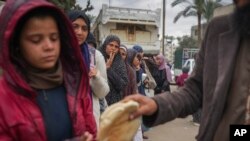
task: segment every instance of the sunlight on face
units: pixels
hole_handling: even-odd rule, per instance
[[[60,51],[60,38],[58,28],[56,23],[54,19],[53,18],[48,16],[49,17],[38,18],[32,17],[34,18],[29,19],[26,24],[25,24],[20,37],[20,41],[21,53],[25,60],[32,66],[39,69],[50,69],[54,67],[59,57]]]

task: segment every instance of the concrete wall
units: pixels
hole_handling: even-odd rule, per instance
[[[108,35],[113,34],[117,35],[121,39],[122,43],[128,46],[129,47],[131,47],[136,44],[143,45],[145,49],[149,49],[150,51],[150,47],[153,47],[154,50],[157,45],[156,42],[158,42],[158,36],[157,38],[158,32],[158,28],[154,26],[147,25],[146,28],[147,31],[135,31],[135,34],[130,36],[126,30],[117,30],[116,27],[116,23],[110,23],[110,22],[106,24],[99,24],[98,28],[99,32],[99,38],[98,42],[101,43]],[[132,38],[134,39],[131,39]]]
[[[222,16],[225,15],[229,14],[233,12],[235,7],[233,4],[231,4],[226,6],[220,7],[215,9],[214,13],[214,17]]]

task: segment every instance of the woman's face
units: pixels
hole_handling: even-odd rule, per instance
[[[121,55],[123,60],[125,60],[127,55],[127,52],[122,48],[120,48],[119,51]]]
[[[45,17],[39,18],[34,17],[28,20],[26,24],[25,24],[21,33],[20,40],[20,45],[21,53],[23,57],[26,61],[30,65],[38,69],[43,69],[45,70],[53,68],[56,64],[60,54],[60,37],[58,29],[56,22],[53,18],[48,16],[49,17]]]
[[[140,64],[140,62],[138,58],[138,54],[137,53],[133,60],[133,62],[132,62],[135,67],[139,66]]]
[[[118,53],[119,49],[119,43],[118,45],[117,41],[113,41],[109,43],[108,43],[106,47],[106,52],[109,56],[111,53],[117,54],[115,53]]]
[[[72,23],[74,31],[78,40],[79,45],[83,44],[87,38],[88,32],[88,27],[86,23],[82,18],[79,18],[74,21]]]
[[[156,56],[155,58],[154,56],[154,58],[156,65],[160,66],[162,62],[162,59]]]

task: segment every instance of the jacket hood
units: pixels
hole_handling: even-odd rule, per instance
[[[79,46],[70,22],[65,15],[62,10],[59,9],[52,4],[44,0],[8,0],[2,10],[0,17],[0,26],[1,24],[0,33],[0,65],[3,70],[3,77],[5,81],[13,87],[25,91],[22,93],[34,93],[34,91],[28,84],[25,79],[25,75],[21,72],[19,67],[13,62],[11,57],[10,48],[13,48],[13,39],[14,31],[18,23],[22,18],[26,14],[30,11],[37,8],[48,8],[52,10],[56,13],[58,17],[57,22],[61,24],[58,25],[61,39],[61,47],[60,60],[63,66],[64,80],[66,84],[67,90],[72,93],[76,93],[80,84],[81,80],[83,81],[81,84],[82,85],[88,86],[88,80],[82,80],[82,77],[83,76],[87,76],[87,72],[85,64],[82,60],[80,48]]]

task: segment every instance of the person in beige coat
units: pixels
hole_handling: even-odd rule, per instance
[[[108,93],[110,91],[107,79],[106,64],[103,56],[99,51],[94,48],[89,46],[87,43],[87,38],[90,34],[90,23],[89,19],[86,14],[82,11],[78,10],[70,10],[68,14],[69,18],[71,21],[77,38],[82,50],[84,50],[82,54],[84,59],[87,63],[87,66],[89,70],[89,74],[91,90],[91,93],[93,105],[93,112],[98,130],[99,124],[100,112],[100,108],[99,99],[104,98]]]
[[[106,64],[103,56],[100,51],[96,49],[96,41],[94,35],[91,33],[89,33],[87,38],[86,41],[88,43],[90,55],[90,69],[94,70],[94,72],[90,73],[91,77],[90,80],[90,84],[93,96],[93,111],[94,115],[97,125],[98,128],[97,129],[99,128],[100,117],[101,113],[101,107],[100,102],[104,102],[104,106],[107,107],[107,103],[105,99],[105,97],[109,92],[110,91],[108,83],[107,78]]]

